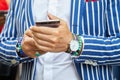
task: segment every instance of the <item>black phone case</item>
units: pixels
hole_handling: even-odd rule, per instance
[[[48,20],[50,21],[46,21],[36,22],[36,26],[40,26],[53,27],[58,27],[60,25],[60,21],[58,20]]]

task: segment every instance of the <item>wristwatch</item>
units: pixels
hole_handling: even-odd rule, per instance
[[[73,37],[69,44],[68,43],[68,48],[66,52],[69,53],[76,52],[79,48],[79,43],[75,35],[74,34],[72,35]]]
[[[66,52],[69,53],[73,56],[79,56],[81,52],[82,48],[83,45],[81,44],[83,44],[82,41],[81,37],[73,34],[73,38],[70,42],[68,48]]]

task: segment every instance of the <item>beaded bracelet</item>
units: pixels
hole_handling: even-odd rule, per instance
[[[26,57],[26,56],[22,49],[21,43],[23,39],[21,36],[18,40],[16,47],[16,51],[18,55],[18,56],[22,57]]]

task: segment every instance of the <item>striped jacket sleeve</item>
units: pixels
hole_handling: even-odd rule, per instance
[[[6,18],[6,22],[4,26],[4,28],[1,34],[0,35],[0,61],[4,63],[5,64],[9,65],[9,66],[18,64],[18,63],[26,61],[28,58],[24,58],[24,59],[19,57],[16,52],[16,45],[18,40],[17,39],[17,34],[16,27],[17,27],[15,22],[14,9],[16,5],[15,6],[15,1],[17,0],[11,0],[11,3],[9,11]]]
[[[105,16],[106,26],[106,33],[104,33],[108,36],[104,37],[89,36],[87,35],[83,36],[84,38],[84,47],[83,51],[80,56],[79,58],[75,59],[76,62],[81,63],[86,63],[86,64],[90,62],[94,63],[96,63],[92,65],[104,65],[108,64],[113,65],[120,64],[120,0],[106,0],[106,9],[105,14],[106,18]],[[86,62],[87,61],[89,62]]]

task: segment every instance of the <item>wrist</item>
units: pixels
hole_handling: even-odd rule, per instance
[[[69,33],[67,40],[66,38],[67,42],[68,45],[71,41],[72,39],[73,41],[74,37],[72,33],[70,31],[70,35]]]

